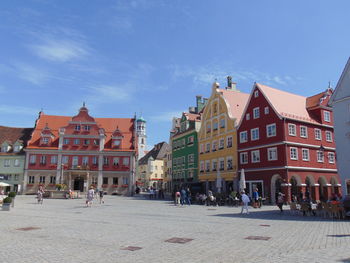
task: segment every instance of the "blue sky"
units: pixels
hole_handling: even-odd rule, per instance
[[[135,112],[144,116],[148,125],[148,146],[168,139],[172,116],[177,115],[194,104],[196,95],[210,96],[212,82],[217,78],[223,88],[227,75],[231,75],[241,91],[250,92],[254,81],[305,96],[310,96],[326,89],[330,80],[334,87],[349,56],[350,42],[348,11],[350,7],[350,1],[295,0],[291,1],[271,0],[267,1],[203,0],[107,0],[101,1],[69,0],[13,0],[0,2],[0,33],[1,37],[0,60],[0,125],[22,127],[32,127],[39,111],[43,109],[46,114],[74,116],[84,100],[93,117],[132,117]]]

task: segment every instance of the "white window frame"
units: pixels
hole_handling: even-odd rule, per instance
[[[244,143],[248,141],[248,132],[247,131],[243,131],[241,132],[240,133],[240,143]]]
[[[19,167],[20,165],[20,160],[19,159],[15,159],[14,161],[14,165],[15,167]]]
[[[220,119],[220,128],[225,128],[226,126],[226,119]]]
[[[227,170],[232,170],[233,168],[233,157],[232,156],[228,156],[226,159],[226,164]],[[230,166],[231,164],[231,168]]]
[[[288,132],[289,136],[296,136],[296,125],[291,123],[288,123]]]
[[[329,163],[334,164],[335,162],[335,153],[333,152],[328,152],[328,159]]]
[[[250,113],[246,113],[246,120],[250,120]]]
[[[221,171],[225,170],[225,159],[223,158],[219,158],[219,170]]]
[[[265,115],[269,114],[269,108],[267,105],[264,109],[264,113]]]
[[[4,167],[10,167],[11,161],[10,159],[5,159],[4,162]]]
[[[266,126],[266,134],[268,138],[276,136],[277,132],[276,125],[275,123],[267,125]],[[274,127],[274,133],[272,133],[270,134],[269,128],[271,128]]]
[[[306,126],[300,126],[300,137],[304,138],[308,138],[308,130]]]
[[[205,168],[205,164],[204,161],[200,161],[200,171],[203,172],[204,172]]]
[[[243,164],[248,164],[248,152],[241,152],[240,155],[240,163]]]
[[[324,111],[324,121],[327,122],[331,122],[331,115],[329,111]]]
[[[69,156],[62,156],[62,164],[68,164],[69,160]]]
[[[204,144],[200,144],[200,153],[204,153]]]
[[[260,139],[259,128],[253,128],[255,129],[251,129],[251,141],[255,141]],[[254,135],[254,134],[258,136],[256,138]],[[257,134],[256,132],[257,130]]]
[[[207,153],[209,153],[211,148],[210,145],[211,145],[209,141],[207,144],[206,142],[206,146],[205,151]]]
[[[260,97],[259,96],[259,92],[260,91],[256,90],[254,92],[254,98]]]
[[[326,141],[329,142],[333,142],[332,133],[331,131],[326,131],[325,133]]]
[[[322,163],[324,163],[324,151],[317,151],[316,154],[317,158],[317,162]]]
[[[44,144],[48,144],[49,142],[49,138],[47,137],[43,137],[42,140],[43,145]]]
[[[57,157],[58,156],[54,155],[52,157],[51,155],[50,162],[52,164],[57,164]]]
[[[251,162],[254,163],[259,163],[260,161],[260,150],[253,150],[255,151],[251,151]]]
[[[293,160],[298,160],[298,148],[296,147],[290,147],[290,159]]]
[[[309,149],[306,148],[302,148],[302,160],[305,161],[310,161],[310,156]],[[306,154],[306,155],[304,154],[305,152]]]
[[[125,166],[129,166],[130,162],[129,157],[123,157],[123,165]]]
[[[20,147],[22,146],[18,145],[15,145],[14,148],[13,152],[14,151],[15,152],[19,152],[20,151]]]
[[[207,160],[205,162],[205,171],[208,172],[210,171],[210,162],[211,161]]]
[[[260,118],[260,108],[258,107],[254,108],[253,109],[253,119],[257,119]]]
[[[228,136],[227,139],[227,148],[229,148],[233,147],[233,137],[232,136]],[[231,139],[231,146],[229,146],[229,139]]]
[[[89,157],[87,156],[83,156],[82,159],[82,165],[88,165],[89,163]]]
[[[321,129],[315,128],[314,130],[315,136],[315,140],[320,140],[321,142],[322,138],[322,133]],[[318,135],[320,136],[317,136]]]
[[[30,164],[35,164],[36,162],[36,155],[30,155]]]
[[[273,148],[269,148],[267,149],[268,161],[273,161],[278,160],[278,156],[277,147],[271,147]],[[273,153],[275,154],[272,154]]]
[[[73,156],[72,159],[72,166],[78,166],[79,162],[79,157],[77,156]]]
[[[224,149],[225,145],[225,140],[226,139],[223,138],[219,139],[219,150],[222,149]]]

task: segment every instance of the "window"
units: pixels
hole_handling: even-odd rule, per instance
[[[231,135],[230,137],[227,137],[227,148],[228,148],[232,147],[233,143],[233,139]]]
[[[223,171],[225,167],[225,163],[223,158],[220,158],[219,163],[219,167],[220,171]]]
[[[9,167],[10,165],[10,159],[5,159],[4,162],[4,167]]]
[[[80,125],[75,125],[75,131],[80,131],[80,127],[81,129]]]
[[[250,120],[250,113],[247,113],[246,116],[246,120]]]
[[[194,154],[190,154],[189,156],[188,154],[188,163],[194,163]]]
[[[256,151],[252,151],[251,154],[252,163],[256,163],[260,162],[260,151],[258,150],[254,150]]]
[[[44,176],[40,176],[39,179],[39,183],[44,184],[45,182],[46,177]]]
[[[307,131],[307,127],[305,126],[300,126],[300,137],[307,138],[308,136]]]
[[[57,156],[51,156],[51,158],[50,163],[53,164],[57,164]]]
[[[93,185],[97,185],[98,181],[98,180],[97,176],[93,176],[92,179],[92,183]]]
[[[109,166],[109,158],[104,156],[103,159],[103,164],[107,166],[108,164]]]
[[[260,91],[256,90],[254,92],[254,96],[256,99],[259,95],[259,92]]]
[[[99,145],[99,140],[98,139],[94,139],[94,141],[93,139],[94,145]]]
[[[248,141],[248,138],[247,131],[242,131],[244,132],[240,132],[240,143],[243,143]]]
[[[225,128],[225,119],[221,119],[220,122],[220,128]]]
[[[214,153],[217,149],[217,141],[213,141],[212,144],[212,150]]]
[[[46,156],[44,155],[43,154],[40,158],[40,164],[44,164],[42,165],[46,164]]]
[[[190,136],[189,138],[188,136],[188,144],[193,144],[194,142],[194,136]]]
[[[113,185],[118,185],[118,177],[113,177]]]
[[[230,157],[227,157],[227,170],[232,170],[233,168],[233,161],[232,157],[228,156]]]
[[[30,155],[30,164],[35,164],[36,162],[36,155]]]
[[[35,180],[34,181],[34,176],[28,176],[28,183],[30,184],[34,184]]]
[[[242,152],[244,153],[240,153],[240,163],[243,164],[247,164],[248,162],[248,153],[246,152]]]
[[[14,176],[14,181],[18,181],[19,180],[19,176],[20,175],[16,174]]]
[[[103,183],[104,185],[108,185],[108,177],[103,177]]]
[[[223,149],[224,147],[224,142],[225,142],[224,138],[221,138],[219,141],[219,149]]]
[[[123,164],[124,166],[128,166],[129,164],[129,158],[128,157],[124,157],[123,160]]]
[[[322,151],[317,151],[317,162],[324,162],[324,152]]]
[[[113,144],[115,147],[119,147],[121,143],[121,140],[115,140],[114,139]]]
[[[206,172],[209,172],[210,170],[210,161],[207,160],[206,163]]]
[[[332,137],[332,133],[330,131],[326,131],[325,135],[326,133],[326,141],[331,142],[333,141]]]
[[[54,176],[50,176],[50,184],[56,184],[56,177]]]
[[[44,144],[48,144],[49,142],[49,138],[45,137],[42,138],[42,143]]]
[[[322,138],[321,134],[321,130],[316,128],[315,127],[314,133],[315,131],[315,139],[317,140],[321,140]]]
[[[213,128],[214,132],[216,130],[218,130],[218,122],[215,121],[213,124]]]
[[[253,109],[253,119],[256,119],[260,117],[260,114],[259,107],[257,107]]]
[[[80,144],[80,140],[78,139],[74,139],[74,143],[75,145],[79,145]]]
[[[251,139],[252,141],[257,140],[259,140],[259,128],[255,128],[251,130]]]
[[[277,147],[272,147],[274,148],[269,148],[267,149],[268,157],[268,161],[269,161],[277,160],[278,159],[277,154]]]
[[[64,145],[68,145],[70,141],[69,139],[64,139],[63,142]]]
[[[88,165],[89,161],[89,157],[85,156],[82,158],[82,165]]]
[[[206,146],[206,153],[210,152],[210,143],[207,143]]]
[[[216,160],[212,160],[212,171],[217,171],[217,161]]]
[[[113,165],[115,166],[119,166],[119,157],[114,157],[113,160]]]
[[[204,151],[204,144],[200,144],[200,153],[203,153]]]
[[[128,178],[127,177],[123,177],[123,184],[128,184]]]
[[[79,157],[77,156],[73,156],[72,161],[72,163],[73,167],[74,167],[78,166]]]
[[[211,124],[209,123],[207,123],[207,131],[206,129],[207,133],[209,133],[211,132]]]
[[[89,125],[85,125],[84,128],[85,131],[90,131],[90,126]]]
[[[288,129],[290,137],[291,136],[296,136],[296,125],[294,124],[288,124]]]
[[[265,115],[269,114],[269,107],[268,106],[264,108],[264,111]]]
[[[269,124],[271,125],[267,125],[266,128],[267,137],[271,137],[276,136],[276,124]]]
[[[302,160],[305,161],[309,161],[309,149],[304,149],[303,147],[302,152]]]
[[[93,156],[92,159],[92,161],[93,165],[97,165],[98,163],[98,157],[97,156]]]
[[[291,147],[290,150],[290,159],[295,160],[297,160],[298,159],[297,148],[293,147]]]
[[[203,172],[204,170],[204,161],[201,161],[200,164],[200,172]]]
[[[326,122],[330,122],[331,121],[330,118],[330,112],[328,111],[324,111],[324,121]]]
[[[86,145],[89,145],[90,144],[90,140],[86,139],[85,138],[83,142],[85,146]]]
[[[64,164],[68,164],[68,156],[63,156],[62,159],[62,163]]]
[[[333,152],[329,152],[328,155],[328,156],[329,163],[333,163],[331,164],[335,163],[335,154]]]
[[[15,145],[14,148],[14,152],[19,152],[20,150],[20,146],[19,145]]]
[[[1,148],[1,152],[7,152],[8,150],[8,146],[4,146]]]

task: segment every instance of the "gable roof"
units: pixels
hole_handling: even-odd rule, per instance
[[[331,105],[335,103],[335,101],[337,101],[345,98],[349,98],[350,96],[350,56],[345,66],[339,79],[333,94],[331,98],[330,99],[329,104]],[[346,90],[344,93],[344,84],[347,83],[349,84],[347,93]]]
[[[20,141],[24,143],[23,144],[24,148],[27,144],[27,143],[30,138],[33,131],[33,128],[18,128],[12,127],[0,126],[0,145],[5,142],[7,142],[11,145],[13,145],[16,141]],[[13,150],[9,151],[12,152],[12,151]]]
[[[154,160],[158,159],[162,159],[165,157],[168,150],[169,146],[166,142],[163,142],[156,144],[152,150],[150,151],[143,157],[138,161],[140,166],[141,165],[147,164],[148,160],[152,157]]]
[[[236,124],[240,123],[241,118],[249,98],[249,94],[234,90],[230,90],[218,89],[226,103],[228,109],[228,113],[231,119],[236,119]]]

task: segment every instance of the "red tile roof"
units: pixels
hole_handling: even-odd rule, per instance
[[[228,112],[230,117],[236,119],[236,124],[240,123],[242,116],[244,110],[249,98],[249,94],[238,91],[232,90],[227,90],[219,89],[219,92],[221,92],[223,97],[226,102],[228,108]]]
[[[12,127],[0,126],[0,145],[6,141],[11,145],[15,143],[17,140],[22,142],[24,147],[27,145],[27,142],[30,138],[33,128],[18,128]],[[9,151],[12,152],[12,150]]]

